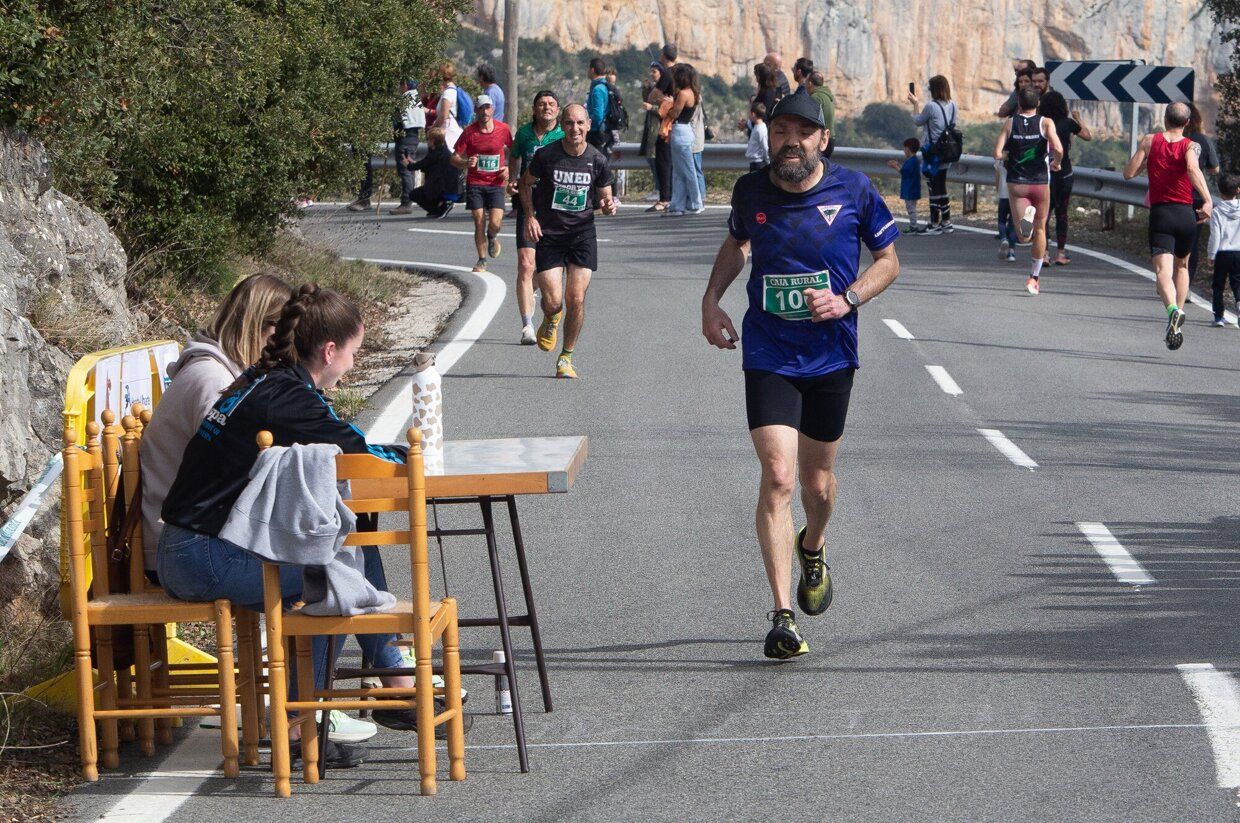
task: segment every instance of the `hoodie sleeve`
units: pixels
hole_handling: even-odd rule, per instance
[[[405,463],[408,448],[397,445],[374,445],[367,443],[364,434],[354,426],[339,419],[331,406],[322,395],[307,386],[290,383],[288,389],[271,398],[269,416],[272,431],[281,434],[276,443],[280,445],[326,443],[338,445],[344,453],[370,454],[392,462]]]
[[[1222,229],[1219,202],[1216,200],[1213,205],[1210,219],[1207,258],[1213,262],[1220,246],[1220,241]]]

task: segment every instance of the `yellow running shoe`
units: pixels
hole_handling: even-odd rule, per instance
[[[557,360],[556,373],[557,378],[575,378],[578,376],[573,366],[571,357],[567,355],[561,354]]]
[[[550,351],[555,347],[557,339],[558,328],[564,311],[559,311],[555,315],[551,316],[544,313],[544,318],[538,329],[537,336],[537,344],[540,349],[544,351]]]

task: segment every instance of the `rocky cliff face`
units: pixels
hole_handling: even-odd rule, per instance
[[[21,133],[0,129],[0,364],[0,522],[5,521],[15,502],[31,486],[61,442],[64,382],[73,359],[46,341],[28,318],[34,315],[57,324],[90,324],[92,338],[122,340],[130,338],[135,322],[127,304],[124,284],[127,262],[124,250],[101,217],[53,188],[48,160],[42,146]],[[43,512],[0,567],[0,604],[21,608],[25,597],[41,597],[55,579],[58,538],[54,505]]]
[[[930,74],[948,75],[963,113],[978,120],[989,116],[1009,92],[1012,58],[1029,57],[1041,64],[1050,59],[1144,59],[1152,63],[1196,67],[1198,100],[1211,112],[1215,77],[1226,68],[1230,51],[1220,43],[1220,31],[1200,0],[981,0],[968,3],[944,0],[524,0],[521,10],[522,37],[550,37],[568,48],[610,49],[674,41],[683,58],[706,72],[729,78],[751,77],[752,64],[770,50],[783,53],[787,73],[796,56],[807,55],[825,69],[842,113],[855,112],[872,101],[903,101],[909,81],[923,86]],[[466,22],[497,34],[502,31],[503,0],[479,0]],[[1098,106],[1099,124],[1119,129],[1123,122],[1119,105]]]

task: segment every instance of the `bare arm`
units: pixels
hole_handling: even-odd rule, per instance
[[[509,196],[516,195],[518,191],[519,179],[519,169],[520,157],[510,151],[507,167],[506,188],[506,192]]]
[[[612,194],[612,187],[609,185],[596,187],[596,201],[604,215],[611,216],[617,214],[617,207]]]
[[[450,163],[456,168],[461,169],[465,169],[469,168],[476,163],[476,159],[472,157],[467,158],[457,151],[452,153],[450,157]]]
[[[1092,141],[1092,133],[1088,127],[1083,123],[1079,111],[1073,111],[1071,114],[1072,119],[1077,123],[1080,129],[1077,135],[1078,138],[1085,141]]]
[[[735,349],[739,337],[731,320],[719,305],[724,293],[744,269],[749,253],[749,242],[739,241],[730,234],[724,240],[716,256],[706,290],[702,300],[702,331],[708,342],[718,348]]]
[[[1014,107],[1009,105],[1007,101],[1005,101],[996,112],[996,116],[1000,118],[1007,118],[1012,116],[1015,110]]]
[[[678,91],[673,99],[672,105],[668,115],[674,121],[680,114],[688,102],[692,95],[691,89],[682,89]]]
[[[1136,152],[1132,156],[1124,168],[1123,173],[1125,179],[1132,179],[1138,174],[1144,165],[1150,149],[1151,143],[1151,135],[1145,135],[1141,140]]]
[[[1198,222],[1209,220],[1212,212],[1212,199],[1203,173],[1200,166],[1200,159],[1201,149],[1200,145],[1194,142],[1190,147],[1186,155],[1186,163],[1191,183],[1194,189],[1204,202],[1198,212],[1200,216]]]
[[[995,160],[1003,162],[1006,158],[1006,145],[1010,134],[1011,122],[1009,119],[1003,126],[997,137],[994,152]]]
[[[872,251],[873,261],[851,286],[851,290],[856,294],[861,304],[868,302],[889,287],[899,274],[900,266],[894,242],[877,251]],[[853,310],[842,295],[836,295],[828,289],[805,289],[806,304],[812,314],[813,323],[842,318]]]
[[[518,185],[519,196],[526,222],[526,237],[536,243],[541,237],[541,226],[536,216],[532,201],[532,190],[537,180],[527,168]]]
[[[1052,155],[1051,163],[1050,167],[1052,171],[1059,171],[1061,166],[1064,153],[1063,146],[1053,122],[1044,117],[1041,122],[1042,126],[1042,131],[1048,142]]]

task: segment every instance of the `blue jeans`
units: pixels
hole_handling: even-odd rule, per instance
[[[702,165],[702,152],[694,152],[693,158],[700,196],[701,204],[705,201],[707,187]]]
[[[237,606],[260,612],[264,610],[263,597],[262,560],[238,546],[222,539],[193,532],[168,523],[159,541],[157,566],[160,581],[167,592],[178,599],[194,602],[205,602],[222,598],[230,600]],[[393,635],[358,635],[357,640],[367,660],[377,667],[389,668],[402,666],[400,652],[389,644]],[[279,566],[281,593],[288,606],[298,598],[302,590],[302,566]],[[377,588],[386,591],[386,581],[378,548],[363,548],[365,577]],[[327,637],[314,637],[312,645],[315,685],[320,687],[326,686],[327,658]],[[290,662],[290,698],[296,698],[295,660]]]
[[[692,148],[694,140],[693,128],[687,123],[675,123],[672,128],[670,138],[672,176],[672,196],[669,211],[678,212],[698,211],[702,205],[700,191],[694,164]]]

